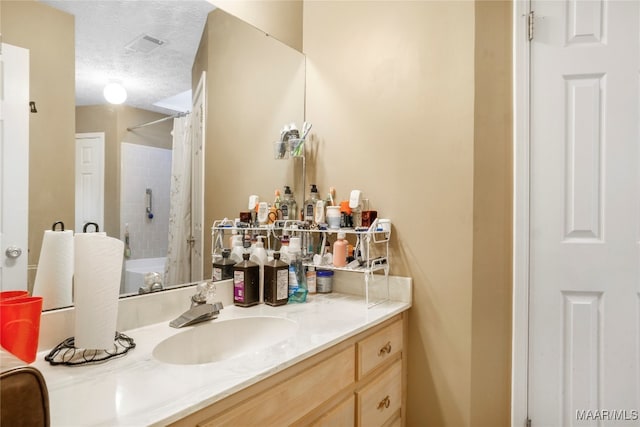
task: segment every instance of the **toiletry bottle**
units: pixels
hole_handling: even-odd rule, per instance
[[[281,194],[279,189],[276,189],[274,193],[275,193],[275,198],[272,207],[273,211],[275,214],[275,220],[282,220],[281,201]]]
[[[319,201],[318,195],[318,191],[316,185],[312,183],[311,187],[309,199],[306,200],[304,206],[304,215],[303,220],[311,223],[315,223],[315,218],[316,206],[318,199]]]
[[[236,263],[241,262],[243,258],[244,248],[243,240],[243,236],[239,234],[235,234],[232,238],[232,245],[230,259]]]
[[[280,257],[283,262],[288,263],[289,263],[289,251],[288,253],[289,245],[289,236],[285,234],[283,234],[280,241],[281,245],[280,250]]]
[[[308,291],[307,290],[305,272],[302,262],[300,237],[291,237],[289,248],[289,256],[290,260],[289,269],[289,290],[288,301],[291,303],[305,303]]]
[[[251,261],[259,265],[260,274],[259,275],[259,302],[264,302],[264,265],[267,263],[268,259],[267,255],[262,239],[265,236],[257,236],[257,240],[254,248],[250,256],[250,261]]]
[[[291,190],[289,186],[284,186],[284,194],[282,199],[280,202],[280,208],[282,215],[282,220],[291,220],[295,219],[294,215],[295,210],[291,205],[292,198],[292,194]]]
[[[345,267],[347,264],[347,247],[348,243],[344,232],[339,232],[337,236],[337,240],[334,244],[333,253],[333,265],[337,267]]]
[[[289,213],[289,219],[292,220],[300,220],[300,212],[299,212],[297,203],[294,196],[293,191],[292,193],[290,189]]]
[[[315,267],[311,266],[307,267],[306,278],[308,293],[311,294],[315,294],[316,292],[316,274]]]
[[[269,207],[267,202],[259,202],[257,206],[257,221],[259,225],[263,225],[267,224],[269,217]]]
[[[273,261],[268,261],[264,266],[264,302],[269,305],[276,306],[282,305],[288,303],[289,265],[281,260],[279,252],[274,252],[273,257],[274,257]]]
[[[325,204],[324,200],[320,199],[316,200],[316,205],[314,215],[314,222],[317,224],[321,224],[325,223]]]
[[[249,253],[243,253],[243,261],[234,265],[234,275],[233,279],[234,287],[234,305],[246,307],[258,304],[259,300],[259,266],[249,260]]]
[[[212,281],[215,282],[219,281],[233,278],[233,266],[237,263],[230,259],[231,250],[227,248],[222,250],[222,259],[218,258],[212,265]]]

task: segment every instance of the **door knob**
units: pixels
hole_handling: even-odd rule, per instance
[[[19,257],[22,253],[22,249],[14,246],[11,246],[6,249],[5,253],[8,258],[10,258],[14,259]]]

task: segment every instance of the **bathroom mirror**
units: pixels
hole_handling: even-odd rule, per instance
[[[269,150],[271,150],[270,144],[273,139],[277,138],[280,127],[288,121],[293,120],[299,121],[303,114],[303,98],[297,95],[296,96],[301,99],[296,99],[293,103],[300,107],[298,113],[293,117],[289,114],[281,115],[283,109],[280,108],[274,109],[273,104],[267,101],[263,102],[256,102],[252,105],[253,113],[273,122],[270,127],[266,127],[261,130],[263,134],[260,141],[256,139],[253,143],[258,144],[269,144]],[[29,281],[32,286],[35,275],[35,268],[37,268],[37,259],[40,252],[40,247],[35,245],[30,245],[29,249],[30,255],[30,273]],[[204,237],[204,241],[202,245],[202,250],[205,255],[205,262],[211,262],[206,259],[207,252],[210,252],[210,238],[209,234],[211,218],[205,218],[203,229]],[[216,75],[217,80],[221,78],[220,70],[213,57],[213,51],[204,49],[208,56],[206,66],[200,65],[196,68],[205,70],[212,67],[218,69],[211,75]],[[214,191],[210,191],[205,183],[204,200],[204,206],[212,205],[212,200],[221,196]],[[229,86],[240,87],[241,83],[238,79],[245,78],[251,78],[251,75],[227,75],[224,79],[228,79]],[[40,197],[44,194],[47,194],[47,188],[40,184],[37,188],[30,188],[30,200]],[[30,215],[36,215],[48,218],[58,218],[58,212],[49,212],[39,208],[37,212],[30,211]],[[283,44],[272,37],[265,37],[275,43],[277,43],[300,58],[300,63],[304,64],[304,57],[301,53]],[[210,170],[216,168],[215,162],[220,160],[209,155],[205,157],[204,170]],[[243,57],[242,37],[237,37],[238,44],[234,45],[235,56],[239,58]],[[223,126],[207,117],[207,135],[210,133],[215,134],[216,126]],[[283,66],[283,61],[277,58],[273,58],[273,60],[268,66],[270,69],[269,73]],[[105,182],[117,183],[121,189],[120,176],[105,176]],[[105,217],[105,221],[113,221],[117,222],[119,226],[118,232],[113,237],[121,237],[124,231],[118,218],[115,220]],[[304,94],[304,82],[297,79],[296,84],[302,84],[302,88],[298,88],[294,91],[287,92],[287,97],[291,96],[291,92]],[[29,228],[29,234],[42,234],[45,227],[41,226],[34,229]],[[206,99],[213,102],[211,110],[218,108],[214,106],[216,94],[209,92]],[[261,70],[256,67],[255,63],[252,63],[251,72],[257,74],[261,74]],[[43,165],[39,164],[38,168],[47,167],[61,167],[53,161],[52,164]],[[280,74],[285,75],[297,74],[297,71],[282,70]],[[31,86],[37,85],[46,86],[52,82],[36,82],[32,81]],[[177,285],[181,285],[183,283],[165,283],[165,288]],[[250,32],[256,30],[254,25],[245,24]],[[159,127],[154,129],[154,125],[147,128],[151,132],[158,132]],[[277,178],[277,186],[285,183],[279,178]],[[47,34],[41,34],[42,40],[46,40]],[[132,142],[119,139],[116,143],[128,142]],[[32,120],[38,120],[38,117],[32,116]],[[223,13],[219,8],[217,14]],[[215,88],[216,84],[210,85],[210,87]],[[273,160],[265,158],[265,162]],[[111,195],[111,197],[120,197],[117,195]],[[251,189],[251,184],[246,186]],[[202,57],[198,61],[203,62]],[[207,144],[209,144],[209,138],[207,138]],[[46,174],[46,168],[42,171]],[[42,225],[47,221],[41,221]],[[290,64],[290,62],[284,61],[285,63]],[[265,39],[264,32],[262,38]],[[294,66],[299,68],[299,64]],[[238,118],[239,123],[242,118]],[[70,201],[66,201],[68,206]],[[109,215],[106,211],[104,215]],[[198,79],[194,76],[194,80]],[[108,193],[105,197],[109,197]]]

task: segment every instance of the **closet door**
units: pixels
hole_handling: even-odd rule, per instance
[[[640,251],[639,98],[640,2],[619,0],[531,1],[535,15],[534,36],[531,46],[531,146],[529,416],[533,426],[637,425],[640,406]]]

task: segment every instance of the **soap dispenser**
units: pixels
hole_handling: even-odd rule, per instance
[[[280,203],[282,215],[283,220],[298,220],[297,209],[297,205],[291,190],[290,186],[284,186],[284,194],[283,198]]]
[[[315,215],[317,203],[319,199],[318,195],[318,191],[316,185],[312,183],[311,187],[309,199],[306,200],[304,206],[304,215],[303,220],[311,223],[315,223],[316,217]]]

